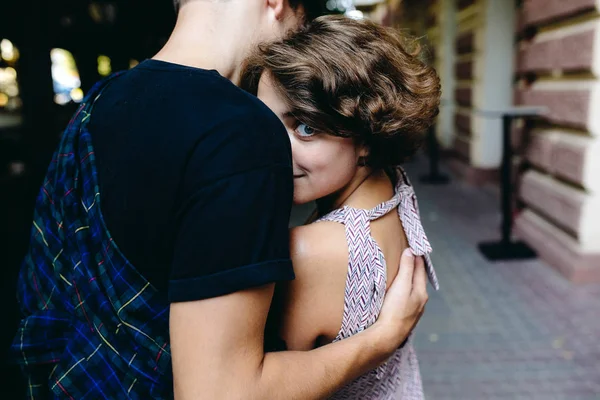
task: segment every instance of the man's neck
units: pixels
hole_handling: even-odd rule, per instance
[[[224,21],[232,21],[231,15],[227,18],[223,15],[228,9],[222,5],[224,3],[200,2],[191,2],[185,5],[178,17],[176,25],[170,38],[160,51],[152,59],[209,70],[217,70],[221,75],[238,85],[242,64],[247,52],[238,36],[239,29],[232,28],[231,23],[224,23]],[[250,43],[246,35],[246,43]],[[248,34],[253,35],[252,31]]]

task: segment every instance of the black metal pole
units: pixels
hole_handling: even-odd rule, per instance
[[[478,247],[485,256],[490,260],[509,260],[534,258],[537,254],[526,244],[522,242],[513,242],[511,239],[511,234],[513,222],[513,206],[512,163],[511,126],[514,116],[511,114],[503,114],[502,119],[503,136],[502,139],[503,146],[502,153],[501,176],[501,211],[502,215],[501,232],[501,240],[498,242],[487,242],[479,243]]]
[[[430,170],[432,176],[438,176],[439,170],[439,152],[434,125],[432,124],[428,131],[428,144],[430,156]]]
[[[502,237],[502,244],[507,246],[510,244],[511,236],[513,215],[512,208],[512,159],[511,134],[512,116],[508,115],[503,115],[503,147],[502,158],[501,181],[501,189],[502,193],[501,201],[502,223],[501,229]]]
[[[429,162],[430,170],[428,175],[421,177],[421,181],[424,183],[435,184],[442,184],[450,182],[448,176],[440,174],[439,169],[439,145],[437,140],[436,133],[435,124],[432,124],[428,130],[427,137],[427,144],[429,156]]]

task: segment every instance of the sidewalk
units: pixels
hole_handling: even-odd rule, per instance
[[[455,179],[448,185],[430,186],[419,183],[419,176],[426,172],[426,159],[421,158],[406,166],[417,193],[423,222],[434,250],[433,257],[441,288],[436,294],[430,289],[430,299],[424,316],[417,329],[415,340],[428,399],[532,399],[549,400],[554,399],[585,400],[600,399],[600,285],[576,286],[571,284],[539,260],[530,261],[493,263],[486,261],[477,249],[477,242],[499,238],[499,200],[492,190],[472,187]]]

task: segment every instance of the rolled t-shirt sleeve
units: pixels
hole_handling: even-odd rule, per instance
[[[185,200],[177,217],[173,259],[169,284],[169,302],[194,301],[218,296],[274,282],[293,279],[294,275],[289,252],[289,239],[288,226],[293,194],[293,181],[291,169],[288,165],[275,165],[271,164],[227,176],[203,185],[190,194]]]

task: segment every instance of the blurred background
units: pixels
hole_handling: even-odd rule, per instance
[[[322,0],[323,13],[345,13],[354,18],[368,18],[419,38],[442,79],[442,102],[439,117],[423,152],[406,166],[419,195],[422,218],[432,243],[442,291],[433,294],[415,337],[428,399],[600,399],[600,139],[600,0]],[[157,51],[167,39],[175,19],[171,0],[93,0],[19,1],[0,1],[0,264],[3,272],[1,302],[7,314],[0,338],[3,352],[9,346],[19,319],[15,295],[16,276],[27,245],[34,200],[51,155],[61,133],[84,94],[99,79],[115,71],[131,68]],[[2,363],[0,398],[20,399],[25,388],[15,367]],[[480,243],[501,240],[501,221],[510,237],[493,260]],[[522,248],[534,252],[511,253],[513,236],[522,241]],[[307,210],[295,209],[292,222],[299,222]]]

